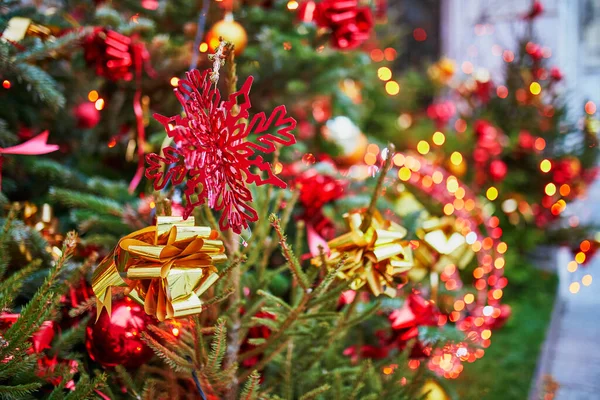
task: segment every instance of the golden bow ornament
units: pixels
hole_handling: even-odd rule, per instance
[[[156,225],[139,230],[121,239],[115,249],[99,265],[93,273],[92,286],[97,299],[97,316],[105,308],[111,313],[111,287],[125,287],[125,294],[143,305],[147,314],[154,315],[161,321],[171,318],[200,313],[202,309],[202,302],[199,297],[218,279],[217,268],[213,265],[227,261],[222,241],[217,239],[218,232],[202,226],[194,226],[194,217],[184,220],[180,217],[158,217]]]
[[[409,273],[412,280],[419,281],[423,279],[429,272],[441,273],[447,265],[453,265],[461,269],[467,266],[473,258],[475,253],[467,242],[465,236],[458,232],[455,226],[455,219],[450,217],[430,217],[421,224],[421,228],[417,230],[417,235],[421,241],[419,248],[415,250],[415,260],[416,268]]]
[[[383,293],[391,297],[395,297],[398,284],[393,278],[413,267],[413,262],[411,249],[407,241],[403,240],[407,233],[406,229],[393,222],[385,220],[378,212],[374,213],[370,226],[363,232],[359,229],[365,213],[359,212],[353,212],[344,216],[349,226],[350,231],[328,242],[330,254],[325,257],[325,262],[328,267],[334,267],[346,256],[344,263],[338,274],[339,279],[352,280],[350,286],[353,290],[357,290],[366,284],[372,293],[377,296]],[[318,266],[323,265],[321,256],[312,258],[312,264]]]

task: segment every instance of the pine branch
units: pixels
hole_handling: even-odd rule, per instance
[[[311,400],[316,398],[320,395],[328,391],[332,388],[329,384],[325,384],[308,392],[301,396],[299,400]]]
[[[16,55],[13,60],[18,63],[30,63],[43,60],[50,57],[55,58],[60,54],[64,54],[69,51],[77,49],[82,38],[91,32],[91,29],[81,29],[83,30],[73,31],[59,37],[51,41],[40,42],[29,49]]]
[[[276,232],[279,237],[279,242],[281,246],[282,252],[288,263],[290,269],[296,278],[299,284],[305,292],[309,288],[309,284],[308,280],[301,267],[297,259],[294,255],[291,248],[288,244],[285,236],[281,228],[279,218],[275,214],[271,214],[269,219]]]
[[[62,93],[57,90],[58,83],[46,72],[38,67],[30,64],[21,63],[13,66],[13,72],[17,75],[19,80],[25,82],[28,86],[29,90],[36,94],[42,102],[43,102],[53,110],[56,111],[63,108],[66,102],[65,98]]]
[[[286,311],[293,311],[292,307],[288,304],[282,299],[267,292],[262,290],[262,289],[257,290],[257,294],[264,297],[267,302],[276,305],[283,307]]]
[[[249,376],[240,397],[240,400],[254,400],[258,399],[259,394],[260,380],[260,375],[255,369]]]
[[[37,360],[37,355],[28,355],[25,350],[21,350],[13,352],[11,359],[5,362],[0,365],[0,379],[4,380],[14,376],[18,376],[32,370],[36,364]]]
[[[242,361],[249,358],[262,353],[266,351],[270,346],[276,342],[286,333],[288,328],[296,321],[302,312],[304,312],[306,305],[311,297],[306,293],[305,293],[297,307],[292,310],[284,321],[280,326],[279,329],[272,334],[264,345],[255,348],[244,353],[239,356],[239,360]]]
[[[127,390],[129,392],[136,398],[140,398],[137,388],[131,376],[127,370],[121,365],[117,365],[115,368],[116,373],[119,378],[121,383]],[[152,325],[148,325],[149,327]]]
[[[192,365],[186,360],[182,357],[167,348],[160,343],[155,339],[146,333],[143,333],[142,340],[153,350],[155,354],[171,367],[174,371],[179,372],[185,372],[190,373],[192,369]]]
[[[392,160],[394,155],[395,149],[394,145],[390,143],[387,148],[387,157],[385,161],[384,165],[381,171],[369,205],[367,210],[364,215],[362,222],[359,229],[363,232],[366,232],[371,225],[372,220],[376,207],[378,198],[379,198],[383,185],[383,183],[392,165]]]
[[[95,391],[103,387],[107,379],[107,377],[104,373],[95,377],[91,380],[87,375],[83,375],[79,380],[74,390],[67,394],[64,400],[70,400],[91,399],[96,398]]]
[[[30,395],[36,391],[42,386],[41,383],[35,382],[28,383],[12,386],[8,386],[0,385],[0,398],[10,400],[19,400],[26,397]]]
[[[56,161],[46,158],[35,157],[26,159],[27,169],[30,175],[34,176],[41,181],[51,183],[55,185],[66,186],[72,189],[81,190],[85,190],[86,186],[83,176],[74,171],[70,168]]]
[[[77,208],[90,209],[102,214],[106,214],[121,217],[123,216],[123,208],[121,204],[115,201],[105,198],[101,198],[96,196],[59,188],[52,188],[50,191],[50,195],[53,200],[72,208]]]
[[[235,292],[235,288],[228,288],[224,290],[224,292],[206,301],[202,304],[202,308],[205,309],[215,304],[221,303],[222,302],[226,300]]]
[[[211,350],[208,357],[206,368],[211,371],[214,371],[215,374],[220,370],[223,360],[227,346],[227,329],[225,326],[225,320],[220,318],[215,326],[215,331],[212,343],[211,344]]]
[[[77,238],[75,232],[69,232],[66,237],[63,244],[61,257],[59,258],[42,285],[36,292],[31,301],[22,308],[20,316],[14,324],[6,331],[5,336],[8,341],[7,346],[0,348],[0,355],[5,357],[9,355],[17,348],[21,348],[32,334],[37,331],[44,321],[50,319],[56,309],[61,293],[58,281],[58,277],[61,270],[75,250]]]
[[[3,310],[9,307],[15,297],[21,289],[26,280],[24,280],[40,267],[41,263],[40,260],[36,260],[26,266],[13,274],[8,278],[2,281],[0,285],[0,310]]]

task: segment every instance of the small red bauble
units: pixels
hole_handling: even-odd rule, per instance
[[[77,122],[77,125],[79,128],[90,129],[94,127],[99,123],[100,119],[100,113],[95,107],[94,103],[89,102],[85,102],[80,104],[75,107],[73,112]]]
[[[490,163],[490,174],[493,179],[498,181],[503,180],[506,176],[507,172],[508,172],[506,164],[503,161],[499,160],[495,160]]]
[[[112,313],[111,317],[106,312],[101,314],[97,322],[92,317],[87,327],[85,344],[88,353],[92,359],[105,367],[120,365],[131,368],[136,368],[149,361],[153,354],[152,350],[142,341],[141,337],[147,325],[152,323],[153,319],[145,313],[143,307],[128,298],[112,302]]]

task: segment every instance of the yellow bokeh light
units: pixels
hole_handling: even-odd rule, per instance
[[[545,173],[546,173],[550,171],[552,166],[551,162],[547,159],[545,159],[540,162],[540,170]]]
[[[403,181],[408,181],[410,178],[412,173],[411,173],[410,169],[404,166],[405,167],[400,168],[398,172],[398,177]]]
[[[400,87],[398,83],[394,81],[388,81],[385,86],[385,88],[386,92],[390,95],[396,95],[399,93],[400,89]]]
[[[404,165],[405,159],[404,155],[398,153],[394,155],[393,160],[394,165],[399,166],[400,166]]]
[[[541,93],[541,85],[537,82],[532,82],[530,85],[529,89],[530,91],[533,95],[537,95]]]
[[[459,184],[456,178],[452,176],[447,179],[446,185],[448,192],[452,193],[456,192],[459,187]]]
[[[585,253],[581,252],[578,252],[575,257],[575,261],[579,264],[583,264],[585,262],[586,258],[586,257]]]
[[[297,9],[299,5],[297,1],[293,0],[292,0],[287,3],[287,8],[290,10],[295,10]]]
[[[433,143],[439,146],[443,145],[445,141],[445,136],[442,132],[438,131],[437,131],[433,134],[432,139]]]
[[[391,79],[392,75],[392,71],[387,67],[380,67],[377,72],[378,78],[383,81],[387,81]]]
[[[574,294],[578,293],[580,289],[580,284],[577,282],[572,282],[569,287],[569,291]]]
[[[452,215],[454,212],[454,206],[451,204],[449,203],[445,205],[443,209],[444,214],[448,216]]]
[[[367,146],[367,153],[371,153],[375,155],[379,154],[380,150],[379,146],[376,144],[372,143]]]
[[[171,86],[176,87],[178,86],[179,78],[175,77],[172,77],[170,80],[170,82]]]
[[[463,160],[463,158],[462,154],[456,151],[452,153],[450,157],[451,163],[457,166],[461,164]]]
[[[475,298],[473,294],[469,293],[464,296],[464,301],[466,304],[470,304],[474,302]]]
[[[556,186],[554,183],[548,183],[545,187],[545,193],[549,196],[553,196],[556,192],[557,191]]]
[[[582,278],[582,282],[584,286],[590,286],[592,283],[592,275],[588,274],[587,274]]]
[[[489,339],[491,336],[491,330],[486,329],[481,332],[481,338],[485,340]]]
[[[95,108],[99,111],[103,109],[105,104],[105,103],[104,99],[100,98],[95,102]]]
[[[91,102],[95,102],[99,97],[99,93],[95,90],[93,90],[88,93],[88,100]]]
[[[430,147],[429,143],[423,140],[422,140],[418,142],[417,146],[417,150],[420,154],[425,155],[430,152]]]
[[[489,188],[488,189],[486,192],[486,196],[488,199],[488,200],[492,201],[498,198],[498,190],[494,187],[493,186]]]
[[[208,50],[208,44],[205,42],[204,42],[199,45],[199,51],[203,53],[207,52]]]
[[[507,244],[504,242],[502,242],[497,245],[497,249],[498,253],[503,254],[507,251]]]
[[[371,153],[366,153],[364,157],[364,160],[365,164],[369,165],[373,165],[375,164],[377,160],[377,156],[375,154]]]
[[[572,273],[578,270],[578,265],[576,261],[570,261],[567,266],[567,270]]]

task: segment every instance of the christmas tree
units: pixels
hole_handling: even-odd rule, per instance
[[[114,3],[90,2],[32,7],[10,4],[2,11],[0,123],[4,225],[0,241],[1,336],[0,393],[7,398],[201,398],[205,399],[450,398],[454,394],[446,379],[455,379],[490,346],[492,333],[506,322],[511,310],[501,302],[508,280],[502,274],[512,245],[503,241],[498,219],[482,197],[488,186],[444,166],[445,157],[430,157],[417,146],[417,154],[396,134],[420,104],[397,94],[413,81],[415,97],[430,100],[449,66],[441,61],[431,80],[409,71],[402,80],[391,79],[399,50],[379,43],[393,43],[394,29],[386,28],[383,1],[367,6],[354,1],[165,2],[146,0]],[[482,111],[500,120],[507,109],[490,105]],[[529,121],[545,104],[534,103],[522,120]],[[586,167],[595,161],[595,151],[585,150]],[[419,141],[417,129],[405,139]],[[532,167],[515,159],[516,169]],[[414,107],[398,116],[398,107]]]

